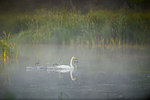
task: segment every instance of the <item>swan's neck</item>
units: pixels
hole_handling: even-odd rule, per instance
[[[70,62],[70,67],[73,68],[73,63],[72,65],[73,61],[73,57]]]

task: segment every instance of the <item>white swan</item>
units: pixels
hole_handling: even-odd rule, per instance
[[[59,65],[54,67],[61,70],[62,68],[62,70],[66,70],[73,71],[74,70],[73,61],[73,60],[77,60],[76,57],[73,56],[70,61],[70,65]]]
[[[70,65],[63,65],[55,66],[57,72],[62,73],[70,72],[70,76],[72,80],[76,80],[75,76],[74,78],[72,74],[74,70],[73,61],[73,60],[77,60],[76,57],[73,56],[70,61]]]

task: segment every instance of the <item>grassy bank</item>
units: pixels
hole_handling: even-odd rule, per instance
[[[13,34],[13,39],[15,42],[24,43],[41,43],[60,44],[64,44],[71,45],[75,44],[80,45],[84,44],[89,45],[149,45],[150,41],[150,12],[139,12],[123,10],[114,11],[102,10],[94,11],[90,11],[87,13],[82,13],[79,11],[73,12],[68,10],[62,9],[64,10],[58,10],[52,11],[54,10],[39,9],[41,10],[36,10],[32,12],[24,13],[7,13],[1,14],[0,19],[1,20],[2,20],[1,26],[1,31],[4,30]]]

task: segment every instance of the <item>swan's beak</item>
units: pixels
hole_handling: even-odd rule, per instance
[[[78,58],[75,57],[72,59],[76,60]]]

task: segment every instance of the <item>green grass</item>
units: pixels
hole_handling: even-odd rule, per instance
[[[0,53],[5,53],[8,54],[9,50],[9,45],[10,33],[7,37],[5,30],[0,38]],[[4,54],[4,55],[5,55],[6,54]]]
[[[82,45],[121,45],[149,45],[150,41],[150,13],[148,12],[138,12],[127,10],[123,10],[114,11],[106,10],[90,11],[87,13],[82,13],[79,11],[74,12],[67,10],[64,9],[60,10],[52,10],[40,9],[32,12],[24,13],[6,13],[0,16],[1,21],[3,18],[3,29],[4,29],[9,32],[13,33],[13,40],[20,43],[43,43],[58,44],[75,45],[73,44]]]
[[[0,38],[0,63],[1,61],[0,65],[6,62],[6,61],[11,55],[13,51],[13,49],[15,46],[15,44],[10,42],[11,38],[11,37],[10,33],[7,34],[4,30]]]

